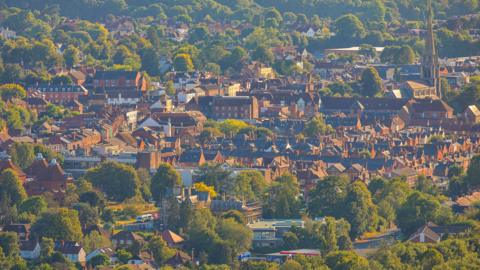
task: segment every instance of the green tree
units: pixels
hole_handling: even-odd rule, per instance
[[[173,64],[176,71],[185,72],[190,72],[194,70],[195,68],[190,55],[185,53],[181,53],[183,54],[177,54],[174,59]]]
[[[156,236],[151,239],[148,244],[148,248],[149,250],[152,254],[155,260],[155,261],[158,265],[162,265],[165,261],[175,255],[175,250],[168,247],[167,243],[164,241],[162,237],[158,236]]]
[[[308,210],[311,216],[316,217],[326,216],[341,217],[345,211],[344,205],[345,199],[347,195],[347,189],[350,181],[348,177],[342,176],[329,176],[318,182],[314,190],[309,193],[309,197]]]
[[[233,194],[238,197],[243,198],[249,200],[255,200],[260,198],[263,196],[267,186],[264,176],[260,172],[256,171],[241,171],[234,179]]]
[[[306,123],[303,133],[305,134],[305,136],[313,138],[322,136],[323,135],[330,134],[334,132],[334,130],[331,126],[326,124],[322,116],[315,116]]]
[[[96,187],[103,191],[109,199],[116,201],[123,201],[126,199],[131,198],[139,194],[139,181],[137,173],[133,167],[120,163],[107,161],[100,164],[98,167],[88,170],[84,177]]]
[[[77,64],[79,63],[80,59],[80,50],[72,44],[68,46],[63,55],[65,63],[68,68],[72,68]]]
[[[366,31],[363,24],[358,17],[352,14],[347,14],[340,17],[336,20],[334,24],[336,31],[336,38],[345,42],[345,43],[349,43],[356,42],[360,40],[364,37]]]
[[[271,64],[274,62],[275,58],[273,53],[270,48],[269,48],[265,46],[260,46],[256,48],[252,55],[252,59],[259,61],[266,64]]]
[[[32,225],[32,232],[35,236],[40,237],[49,237],[55,239],[63,240],[80,241],[83,236],[80,223],[78,216],[78,212],[76,210],[72,210],[65,208],[59,208],[43,212],[40,216],[38,220]]]
[[[20,205],[27,197],[25,190],[16,173],[11,169],[5,169],[0,175],[0,200],[9,200],[10,206],[16,205]]]
[[[221,164],[213,164],[207,163],[200,166],[197,171],[194,172],[194,178],[196,182],[202,182],[209,186],[214,186],[215,191],[219,192],[228,193],[231,189],[231,176],[232,172],[223,168]]]
[[[174,96],[176,93],[176,89],[175,89],[173,81],[171,81],[171,80],[167,82],[165,88],[166,93],[170,96]]]
[[[2,84],[4,85],[0,85],[0,95],[3,101],[10,101],[14,98],[24,98],[26,95],[26,91],[23,86],[16,84]]]
[[[238,254],[242,252],[246,251],[250,249],[253,237],[252,231],[242,223],[237,222],[232,218],[225,219],[219,220],[216,230],[219,236],[224,240],[228,242],[233,249],[234,254]]]
[[[19,143],[15,142],[8,150],[8,153],[12,160],[12,162],[24,169],[28,168],[33,162],[35,158],[34,148],[32,144],[24,143]]]
[[[383,83],[376,69],[372,67],[369,67],[363,71],[361,78],[361,94],[365,97],[374,97],[382,94],[384,89]]]
[[[55,244],[53,239],[48,237],[42,237],[41,241],[40,242],[41,251],[40,255],[42,259],[46,259],[52,256],[55,251],[54,248],[55,248]]]
[[[348,187],[348,194],[345,201],[345,205],[347,210],[346,218],[352,227],[351,233],[352,237],[361,236],[364,232],[371,231],[375,230],[378,222],[377,210],[376,206],[372,203],[371,195],[364,183],[360,181],[356,181]]]
[[[276,179],[268,191],[267,195],[264,202],[264,209],[263,214],[265,218],[291,218],[298,217],[300,213],[299,185],[296,177],[290,174],[285,174]]]
[[[409,196],[404,204],[400,208],[397,212],[397,223],[401,230],[407,235],[413,232],[421,226],[425,224],[430,221],[435,222],[437,216],[440,209],[440,204],[437,199],[432,196],[418,192],[414,192]]]
[[[327,265],[333,270],[368,270],[370,269],[368,260],[358,255],[352,251],[338,251],[336,252],[332,252],[328,254],[325,260]]]
[[[158,168],[156,174],[152,177],[151,181],[151,185],[150,189],[154,198],[158,203],[163,198],[174,195],[174,188],[178,188],[182,186],[182,180],[179,174],[170,164],[166,163],[162,163]]]
[[[20,213],[27,213],[35,215],[37,215],[46,210],[47,210],[47,203],[43,196],[33,196],[26,199],[19,205],[18,209]]]
[[[100,254],[92,258],[91,259],[89,263],[92,267],[96,268],[98,266],[105,266],[109,264],[110,262],[110,257],[105,254]]]

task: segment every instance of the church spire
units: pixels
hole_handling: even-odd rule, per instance
[[[438,56],[436,50],[435,43],[435,39],[433,27],[433,13],[432,4],[431,0],[427,0],[427,10],[426,15],[427,31],[425,41],[425,49],[424,53],[422,57],[421,70],[421,78],[429,83],[433,87],[435,88],[436,93],[439,98],[442,98],[442,94],[440,89]]]

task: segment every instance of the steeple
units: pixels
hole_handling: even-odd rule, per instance
[[[427,0],[427,11],[426,17],[427,31],[425,41],[425,49],[424,53],[422,57],[421,70],[421,78],[429,83],[433,87],[435,88],[436,93],[439,98],[442,98],[442,94],[440,89],[439,74],[439,69],[438,56],[436,50],[435,43],[435,39],[433,27],[433,13],[432,4],[431,0]]]

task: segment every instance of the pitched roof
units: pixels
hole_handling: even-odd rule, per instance
[[[162,232],[162,237],[167,243],[172,244],[178,244],[183,242],[184,240],[182,237],[173,232],[169,230],[166,230]]]

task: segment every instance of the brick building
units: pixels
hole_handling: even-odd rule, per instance
[[[31,96],[42,96],[46,101],[57,104],[65,104],[78,99],[82,96],[88,96],[88,90],[84,87],[80,85],[35,85],[37,86],[32,86],[28,88],[29,94]]]

